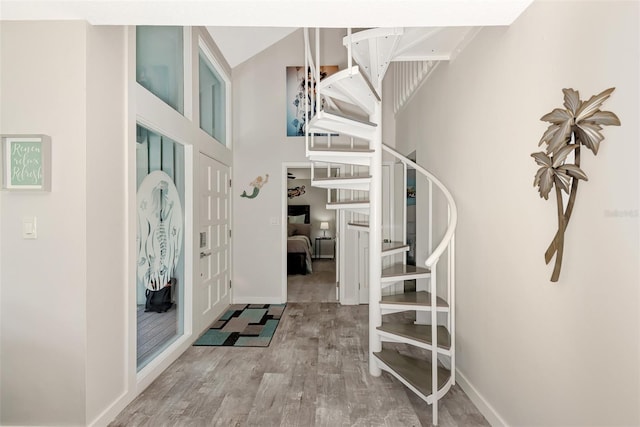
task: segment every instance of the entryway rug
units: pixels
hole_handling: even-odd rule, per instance
[[[287,304],[238,304],[230,306],[224,314],[195,342],[193,346],[226,346],[249,347],[268,347],[275,332],[285,308]]]

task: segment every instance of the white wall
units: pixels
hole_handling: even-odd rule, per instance
[[[126,277],[128,231],[125,207],[126,182],[125,139],[125,56],[123,52],[125,41],[125,27],[94,27],[87,24],[87,84],[86,165],[87,225],[86,248],[87,257],[86,306],[87,319],[86,332],[87,345],[86,376],[86,422],[91,423],[126,390],[127,363],[126,350],[127,305],[130,301],[125,298],[126,289],[133,285]]]
[[[317,237],[322,237],[324,233],[320,228],[320,222],[325,221],[329,222],[329,230],[326,230],[326,237],[335,237],[336,224],[335,223],[335,211],[326,210],[327,198],[327,190],[311,186],[311,179],[294,179],[287,182],[287,187],[290,188],[305,186],[305,194],[287,200],[288,205],[310,205],[311,237],[312,243],[315,244],[314,239]],[[327,244],[325,244],[327,250],[323,249],[323,254],[331,255],[333,251],[329,249]]]
[[[436,174],[451,190],[460,210],[457,236],[457,323],[458,367],[464,384],[471,384],[494,410],[488,417],[496,424],[521,425],[640,425],[639,290],[639,128],[639,4],[635,2],[536,2],[509,28],[485,28],[453,64],[442,64],[397,119],[397,140],[411,140],[417,146],[418,161]],[[613,85],[617,89],[603,107],[618,114],[623,126],[604,128],[605,140],[597,157],[586,151],[581,164],[590,181],[580,185],[576,206],[565,239],[565,256],[560,280],[555,284],[549,281],[553,266],[544,264],[543,254],[557,228],[555,201],[540,199],[532,184],[537,167],[529,153],[541,150],[536,146],[547,125],[538,119],[554,108],[562,108],[562,88],[577,88],[584,99]],[[625,216],[611,216],[615,210],[631,212]]]
[[[238,302],[274,303],[283,302],[282,269],[287,264],[283,262],[284,252],[283,247],[285,236],[282,220],[283,197],[287,198],[282,184],[282,162],[307,162],[304,152],[304,137],[286,137],[285,71],[287,66],[304,65],[304,55],[302,31],[298,30],[281,41],[233,69],[234,165],[233,177],[234,187],[233,193],[234,213],[233,233],[234,243],[234,273],[233,284],[234,300]],[[346,51],[340,43],[345,30],[324,30],[321,42],[321,65],[337,65],[343,68],[346,64]],[[243,190],[250,192],[249,184],[258,176],[269,174],[269,183],[263,186],[258,197],[251,199],[239,197]],[[270,225],[273,220],[277,221],[277,225]]]
[[[125,340],[124,335],[124,207],[123,203],[124,105],[123,90],[117,91],[114,87],[123,88],[122,28],[93,28],[82,22],[2,23],[2,102],[4,106],[0,122],[2,133],[45,133],[52,138],[52,192],[39,194],[2,192],[1,238],[3,247],[13,249],[4,253],[1,261],[2,307],[2,424],[50,425],[55,424],[83,425],[93,418],[124,391]],[[38,236],[37,240],[22,240],[21,217],[25,215],[37,216]]]
[[[86,241],[86,119],[85,68],[87,43],[84,23],[17,23],[3,22],[1,27],[2,113],[0,124],[2,133],[42,133],[52,136],[52,192],[39,194],[2,192],[2,213],[0,217],[2,246],[6,249],[1,260],[2,320],[2,344],[2,425],[22,424],[43,425],[55,422],[61,424],[84,424],[85,416],[84,402],[86,375],[86,294],[87,268]],[[21,218],[26,215],[37,216],[38,239],[23,240],[21,234]]]

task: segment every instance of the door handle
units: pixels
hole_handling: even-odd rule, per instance
[[[211,255],[213,253],[209,252],[200,252],[200,258],[203,258]]]

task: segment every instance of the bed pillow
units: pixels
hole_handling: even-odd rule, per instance
[[[311,225],[312,224],[295,224],[295,230],[294,235],[301,235],[306,236],[310,239]]]
[[[295,235],[296,231],[296,225],[294,224],[288,224],[287,231],[287,236],[290,237],[294,235]]]
[[[301,214],[303,215],[292,216],[288,216],[288,222],[292,224],[304,224],[305,222],[305,216],[307,215]]]

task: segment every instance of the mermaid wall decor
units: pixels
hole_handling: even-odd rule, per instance
[[[269,179],[269,174],[265,174],[265,177],[259,176],[249,184],[253,189],[251,194],[247,194],[247,191],[242,191],[244,192],[239,196],[250,199],[253,199],[257,197],[263,185],[267,183]]]

